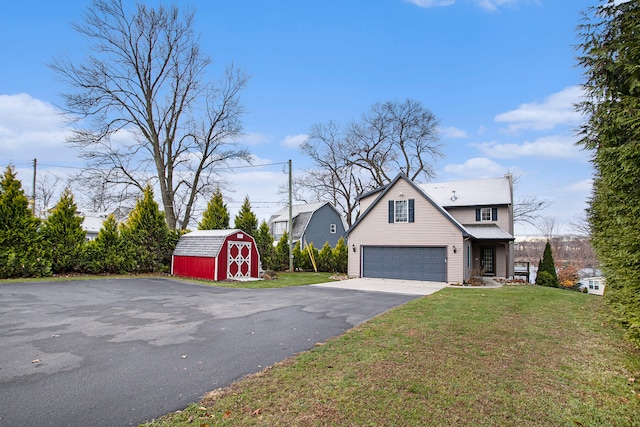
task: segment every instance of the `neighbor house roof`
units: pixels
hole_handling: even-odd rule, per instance
[[[180,237],[180,238],[172,255],[183,256],[217,257],[227,237],[236,233],[241,233],[246,234],[242,230],[236,229],[225,229],[223,230],[199,230],[188,233]]]
[[[292,208],[292,215],[294,218],[302,213],[313,213],[329,202],[316,202],[307,204],[293,205]],[[289,208],[285,207],[272,215],[268,221],[269,223],[281,221],[288,221],[289,215]]]
[[[313,203],[296,205],[292,206],[293,229],[292,234],[294,240],[300,239],[304,233],[314,213],[315,212],[326,205],[329,205],[335,212],[335,208],[328,202],[324,201],[325,202],[317,202]],[[289,208],[285,207],[271,216],[268,222],[270,224],[277,222],[288,222],[289,218]],[[339,217],[341,215],[336,211]]]

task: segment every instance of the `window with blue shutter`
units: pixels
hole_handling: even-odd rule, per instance
[[[415,200],[413,199],[409,199],[408,212],[408,222],[413,223],[415,220]]]
[[[389,200],[388,205],[388,222],[390,223],[394,223],[395,221],[395,204],[393,200]]]

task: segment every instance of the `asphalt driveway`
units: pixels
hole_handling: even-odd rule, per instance
[[[0,284],[0,426],[27,425],[41,426],[134,425],[184,407],[200,398],[208,391],[225,386],[247,374],[255,372],[313,346],[393,307],[414,299],[417,295],[315,286],[257,290],[210,287],[161,278],[155,279],[114,279],[79,281]]]

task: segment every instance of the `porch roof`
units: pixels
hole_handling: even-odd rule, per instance
[[[498,226],[494,224],[486,224],[484,225],[465,225],[464,227],[473,238],[480,240],[516,240],[513,236]]]

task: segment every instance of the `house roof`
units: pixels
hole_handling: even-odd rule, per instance
[[[481,225],[465,225],[464,227],[473,238],[480,240],[514,240],[513,236],[495,224],[485,224]]]
[[[199,230],[188,233],[180,237],[180,238],[172,255],[183,256],[217,257],[227,237],[237,233],[247,234],[238,229],[225,229],[223,230]]]
[[[359,217],[349,230],[348,232],[350,232],[360,223],[385,195],[400,179],[404,180],[411,186],[440,212],[445,217],[462,232],[463,236],[468,237],[469,234],[463,225],[462,225],[450,214],[441,206],[438,204],[418,186],[414,183],[404,174],[400,173],[387,185],[367,194],[370,195],[379,193],[376,198]]]
[[[417,185],[437,203],[441,206],[445,207],[468,206],[495,205],[503,205],[512,204],[511,187],[511,179],[509,175],[503,177],[486,179],[421,184]]]
[[[300,239],[304,233],[314,213],[326,205],[332,208],[340,218],[344,225],[344,221],[342,217],[332,204],[324,200],[324,202],[320,202],[296,205],[292,206],[292,227],[292,238],[296,240]],[[272,215],[269,219],[268,224],[270,225],[275,222],[288,222],[289,218],[289,208],[285,207]]]
[[[312,213],[319,209],[329,202],[318,202],[305,204],[295,205],[292,206],[292,217],[294,218],[303,213]],[[288,221],[289,215],[289,208],[285,207],[272,215],[269,219],[269,223],[280,221]]]

